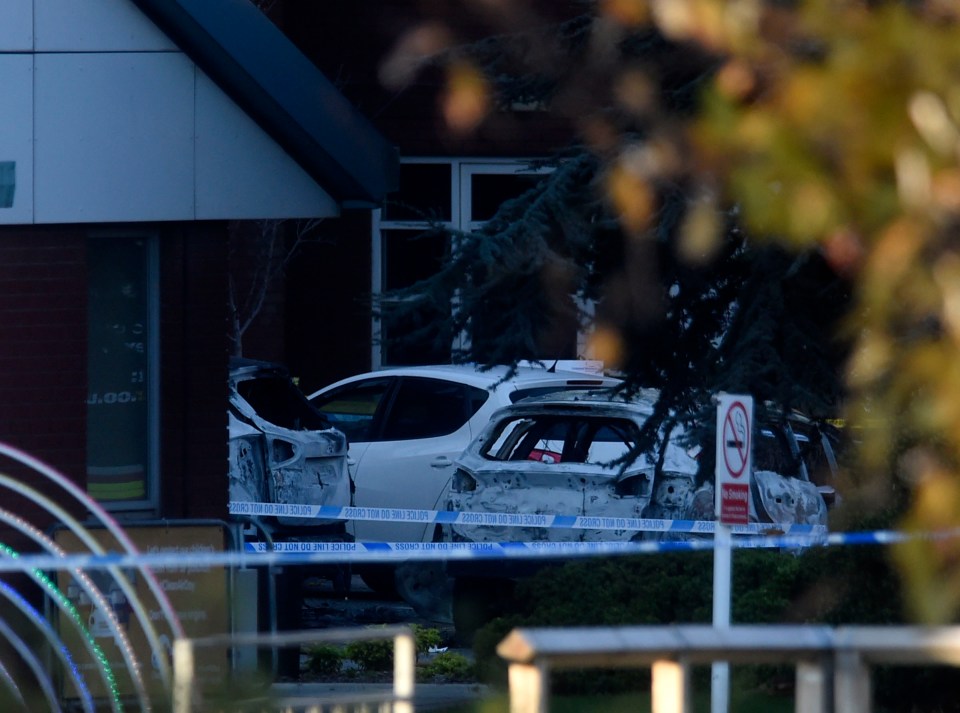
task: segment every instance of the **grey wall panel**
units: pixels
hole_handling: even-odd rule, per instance
[[[173,51],[177,47],[129,0],[33,0],[35,7],[35,41],[37,51]],[[1,0],[6,3],[12,0]]]
[[[0,224],[20,224],[33,222],[33,123],[32,119],[33,97],[33,59],[31,55],[0,55],[0,87],[3,87],[4,97],[0,104],[0,174],[0,212]],[[13,186],[8,185],[11,180],[15,181]]]
[[[116,54],[68,54],[36,55],[35,137],[35,222],[68,222],[188,220],[194,216],[193,177],[193,137],[194,65],[180,54]]]
[[[334,200],[274,141],[206,76],[198,71],[196,101],[196,145],[197,219],[315,217],[337,215],[338,208]]]
[[[3,0],[0,4],[0,51],[6,52],[17,51],[28,51],[32,49],[33,43],[33,0]]]

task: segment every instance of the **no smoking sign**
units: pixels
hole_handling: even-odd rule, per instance
[[[751,457],[752,445],[751,441],[753,412],[753,400],[751,396],[722,394],[718,396],[716,452],[716,506],[720,523],[728,525],[748,524],[752,461]]]

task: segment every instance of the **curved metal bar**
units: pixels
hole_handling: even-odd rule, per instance
[[[51,712],[62,713],[62,709],[59,703],[56,693],[44,667],[30,647],[17,635],[15,631],[0,618],[0,633],[14,648],[17,653],[29,667],[48,702]]]
[[[156,660],[165,686],[165,690],[172,691],[172,670],[163,646],[147,613],[140,602],[135,591],[126,576],[118,566],[110,566],[105,568],[112,575],[131,604]],[[6,486],[44,508],[58,519],[89,548],[97,555],[107,554],[102,545],[69,513],[49,498],[33,488],[0,472],[0,485]],[[148,572],[152,579],[152,572],[142,565],[134,565],[146,577]]]
[[[100,504],[65,476],[36,458],[8,444],[0,442],[0,453],[29,467],[51,480],[64,489],[91,512],[130,554],[139,554],[139,550],[117,522]],[[160,584],[148,568],[139,568],[150,588],[175,638],[184,638],[185,636],[181,623]]]
[[[22,710],[28,713],[30,713],[23,695],[12,676],[4,665],[0,661],[0,681],[2,681],[6,688],[10,690]]]
[[[133,649],[126,632],[118,620],[114,609],[88,575],[80,569],[69,571],[79,585],[90,598],[94,607],[103,614],[126,663],[138,697],[142,710],[148,711],[152,708],[141,671],[141,667],[134,654]],[[18,516],[0,507],[0,519],[34,540],[50,553],[59,556],[68,554],[45,534]]]
[[[14,589],[4,582],[0,582],[0,595],[4,596],[32,622],[43,634],[62,663],[76,690],[80,699],[83,710],[92,713],[96,710],[93,698],[69,652],[49,622]]]

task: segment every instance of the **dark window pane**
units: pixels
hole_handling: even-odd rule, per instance
[[[312,405],[328,418],[333,425],[344,433],[350,442],[366,442],[371,440],[377,409],[393,380],[389,378],[366,381],[360,384],[349,384],[312,400]]]
[[[446,435],[459,429],[467,420],[466,393],[460,384],[433,379],[405,378],[401,382],[396,398],[391,406],[384,429],[383,438],[388,441],[426,438]]]
[[[410,286],[420,280],[437,273],[447,253],[448,243],[447,236],[439,232],[414,230],[384,230],[383,234],[384,248],[384,287],[387,291]]]
[[[400,168],[399,191],[391,195],[384,207],[383,220],[430,220],[447,221],[451,220],[451,164],[432,164],[401,163]]]
[[[468,418],[472,417],[486,402],[490,395],[490,391],[480,388],[466,385],[468,402]]]
[[[381,339],[384,345],[384,363],[392,365],[410,365],[448,362],[450,358],[451,337],[443,331],[450,309],[449,304],[442,307],[419,302],[414,311],[407,310],[408,304],[387,301],[383,306],[381,329]],[[385,289],[389,296],[390,291],[409,286],[422,279],[434,274],[439,270],[447,250],[447,236],[432,232],[390,230],[384,232]]]
[[[474,221],[485,221],[491,219],[504,201],[521,195],[541,180],[544,176],[528,174],[473,174],[472,179],[472,207],[470,219]]]

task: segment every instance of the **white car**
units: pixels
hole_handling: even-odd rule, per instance
[[[555,364],[520,364],[508,379],[509,367],[483,368],[471,365],[414,366],[390,368],[349,377],[310,394],[308,399],[338,429],[346,434],[355,487],[354,505],[358,507],[378,507],[437,510],[443,507],[443,496],[454,472],[454,461],[475,436],[479,434],[495,410],[525,398],[561,390],[612,387],[620,383],[619,379],[570,368],[582,365],[600,371],[596,362],[567,362]],[[352,521],[348,526],[358,541],[403,542],[433,540],[436,530],[434,524],[368,521]]]

